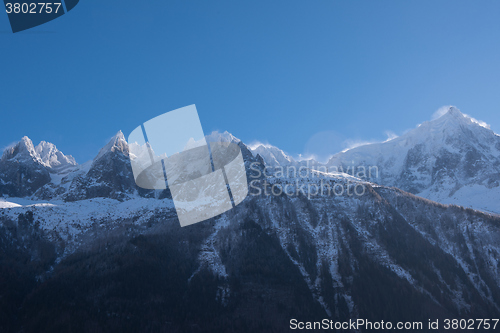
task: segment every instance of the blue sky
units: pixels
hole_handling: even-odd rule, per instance
[[[248,143],[258,141],[271,143],[294,155],[314,153],[324,156],[344,148],[346,140],[357,141],[386,140],[386,130],[400,134],[426,120],[441,106],[452,104],[469,114],[490,124],[495,132],[500,133],[500,2],[495,0],[473,1],[341,1],[337,0],[197,1],[111,1],[81,0],[79,5],[65,16],[41,26],[15,35],[10,32],[7,15],[0,15],[1,64],[0,95],[1,125],[0,148],[27,135],[37,144],[41,140],[53,142],[64,152],[72,155],[81,163],[93,158],[110,137],[120,129],[127,135],[139,124],[162,113],[196,103],[205,134],[215,130],[226,130]]]

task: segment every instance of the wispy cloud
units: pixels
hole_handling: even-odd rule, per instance
[[[253,141],[247,145],[251,150],[253,150],[260,146],[267,148],[275,147],[267,142],[263,142],[256,140]]]
[[[368,145],[377,143],[381,143],[390,141],[398,137],[399,136],[392,131],[388,130],[384,132],[387,137],[387,139],[383,141],[377,140],[367,140],[353,139],[349,139],[344,141],[343,144],[344,149],[341,151],[344,152],[361,146]]]
[[[346,147],[341,151],[344,152],[362,146],[377,143],[381,142],[380,141],[374,140],[366,141],[368,140],[351,139],[348,139],[343,142],[343,146]]]
[[[446,105],[439,108],[439,109],[435,111],[431,118],[431,120],[435,120],[441,117],[447,113],[452,106],[453,105]]]
[[[398,137],[399,136],[392,131],[388,130],[384,132],[387,136],[387,140],[386,138],[385,142],[390,141]]]
[[[313,160],[322,162],[322,160],[318,155],[314,154],[298,154],[297,156],[293,157],[296,161],[302,161]]]

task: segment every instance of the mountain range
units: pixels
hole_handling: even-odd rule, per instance
[[[51,144],[43,142],[35,147],[27,137],[5,151],[0,163],[0,332],[46,332],[63,331],[92,332],[128,331],[203,332],[288,332],[290,320],[313,321],[328,318],[337,321],[362,318],[373,321],[420,321],[426,325],[428,320],[498,318],[500,314],[500,217],[497,213],[500,142],[497,134],[451,107],[446,114],[390,141],[358,147],[335,155],[325,164],[294,160],[276,147],[266,146],[250,148],[229,133],[212,133],[206,140],[235,142],[241,147],[251,187],[250,196],[227,213],[181,229],[168,191],[145,191],[136,186],[130,165],[128,145],[122,133],[117,133],[92,161],[79,165]],[[275,172],[284,166],[311,166],[316,170],[307,169],[307,175],[279,175]],[[378,166],[378,174],[359,175],[360,166]],[[294,189],[294,195],[266,191],[277,185]],[[342,191],[319,193],[316,189],[325,185]],[[352,194],[357,185],[364,189],[361,195]],[[479,202],[469,199],[468,192],[476,193]],[[361,327],[358,332],[371,331]]]
[[[399,137],[384,142],[364,145],[335,154],[324,165],[311,159],[309,163],[319,169],[326,167],[328,171],[334,173],[343,172],[380,185],[395,187],[424,198],[446,204],[452,204],[489,212],[500,213],[500,136],[484,125],[473,118],[463,114],[456,107],[449,107],[448,111],[435,120],[422,123],[416,128]],[[268,166],[292,166],[305,161],[297,162],[277,147],[258,145],[251,150],[262,156]]]

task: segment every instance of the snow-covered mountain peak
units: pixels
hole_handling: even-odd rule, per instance
[[[451,106],[432,120],[424,122],[414,129],[395,139],[388,141],[395,145],[412,146],[421,144],[425,144],[436,149],[440,149],[443,145],[456,147],[466,145],[477,145],[482,146],[487,145],[495,147],[497,143],[495,137],[499,137],[489,127],[487,124],[463,113],[455,107]],[[378,143],[367,145],[367,147],[381,145]],[[372,148],[367,149],[372,150]]]
[[[29,163],[34,162],[40,164],[45,167],[58,171],[67,167],[78,165],[72,156],[67,156],[57,149],[55,145],[49,142],[43,141],[41,142],[35,147],[31,139],[26,136],[24,136],[17,144],[13,145],[5,150],[2,157],[2,160],[14,160],[20,162],[27,162]]]
[[[222,132],[214,131],[212,133],[206,136],[206,141],[209,142],[231,142],[238,143],[241,141],[230,133],[226,131]]]
[[[55,169],[62,169],[68,167],[78,165],[74,158],[70,155],[65,156],[62,152],[58,150],[56,146],[50,142],[42,141],[35,147],[35,151],[38,156],[42,162],[42,164],[48,167]]]
[[[33,143],[31,139],[29,137],[25,136],[21,139],[21,141],[15,146],[19,147],[19,153],[24,154],[22,153],[27,153],[31,156],[36,156],[35,148]]]
[[[489,130],[490,126],[484,122],[478,120],[468,115],[463,113],[457,108],[453,106],[449,106],[445,111],[440,114],[437,114],[435,118],[431,121],[423,123],[422,125],[427,125],[425,126],[442,129],[451,128],[457,128],[462,126],[481,127],[485,128]]]
[[[382,185],[393,186],[438,202],[451,203],[488,211],[499,212],[497,200],[488,201],[480,198],[486,193],[491,193],[491,198],[496,198],[500,190],[499,166],[500,162],[500,137],[481,122],[461,112],[455,107],[449,107],[437,118],[426,122],[401,136],[390,141],[362,146],[334,155],[327,164],[329,168],[352,166],[377,166],[379,173],[376,178],[369,180]]]
[[[105,146],[101,149],[99,153],[94,160],[97,160],[104,156],[106,153],[119,151],[123,153],[124,155],[128,156],[129,152],[129,149],[128,144],[121,130],[116,133]]]
[[[40,162],[39,157],[35,150],[35,148],[30,138],[25,136],[17,143],[9,147],[4,151],[2,156],[2,160],[6,160],[15,159],[19,161],[24,160],[31,160],[35,161]]]
[[[450,106],[448,109],[448,110],[444,115],[444,116],[453,117],[463,117],[465,116],[459,109],[454,106]]]
[[[34,146],[32,141],[29,137],[25,136],[24,135],[19,143],[21,143],[25,145],[26,147],[30,149],[34,149]]]
[[[458,127],[462,125],[466,125],[472,123],[468,120],[471,118],[465,116],[460,110],[452,106],[450,106],[447,111],[436,117],[433,120],[424,122],[424,123],[418,126],[418,128],[422,128],[443,130],[446,128],[454,128]]]
[[[258,144],[253,146],[250,148],[254,156],[260,155],[263,159],[266,165],[271,166],[282,166],[293,165],[297,162],[290,156],[280,149],[274,146],[266,144],[266,145],[262,144]]]

